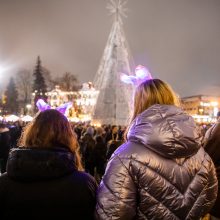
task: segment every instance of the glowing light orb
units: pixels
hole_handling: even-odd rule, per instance
[[[145,67],[141,65],[138,65],[135,70],[135,73],[138,78],[141,79],[147,78],[148,79],[152,79],[152,77],[148,69]]]
[[[132,84],[138,86],[138,85],[146,80],[148,80],[152,79],[152,78],[151,74],[147,68],[141,65],[138,65],[135,69],[135,75],[127,75],[123,73],[122,72],[120,77],[121,81],[127,84]]]

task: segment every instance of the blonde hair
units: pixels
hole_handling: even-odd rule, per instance
[[[62,147],[67,148],[75,155],[76,161],[76,166],[78,170],[83,170],[81,162],[81,158],[79,152],[79,145],[76,136],[71,127],[66,117],[56,110],[50,109],[52,110],[47,110],[40,112],[34,120],[26,126],[23,132],[19,141],[19,146],[26,147],[50,148],[57,147]]]
[[[130,119],[130,122],[125,133],[125,140],[127,137],[127,133],[130,127],[132,122],[137,116],[138,115],[147,109],[151,106],[156,104],[167,105],[173,105],[180,106],[179,98],[178,97],[170,86],[166,83],[159,79],[151,79],[143,82],[136,88],[134,96],[133,111],[132,115]]]

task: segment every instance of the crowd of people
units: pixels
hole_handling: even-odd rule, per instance
[[[79,144],[82,163],[85,171],[95,177],[97,182],[100,182],[101,178],[104,174],[106,165],[111,156],[116,149],[125,142],[124,138],[125,126],[107,125],[103,125],[99,127],[93,126],[89,122],[83,123],[74,123],[70,122],[71,127],[77,136],[77,140]],[[18,148],[18,141],[21,136],[23,130],[27,124],[27,122],[18,121],[16,122],[10,122],[0,121],[0,147],[0,173],[6,172],[6,167],[9,151],[13,148]],[[209,124],[197,124],[198,131],[204,139],[206,131],[212,126]]]
[[[212,220],[220,219],[219,207],[218,184],[220,161],[220,155],[218,151],[220,125],[219,122],[210,128],[196,125],[192,117],[186,114],[181,108],[176,94],[168,84],[158,79],[148,79],[137,86],[134,97],[133,114],[127,127],[112,125],[104,125],[98,128],[86,123],[79,124],[69,123],[68,119],[58,110],[51,109],[39,112],[31,123],[25,124],[0,124],[0,156],[1,166],[0,187],[0,206],[2,219],[9,219],[16,217],[24,219],[59,218],[71,217],[75,219],[148,219],[157,220],[162,219],[169,220],[173,219],[200,220],[210,212]]]
[[[87,122],[85,123],[74,123],[70,122],[70,126],[76,135],[79,146],[82,164],[85,169],[85,171],[95,177],[98,182],[99,182],[104,173],[106,164],[110,158],[112,154],[123,142],[123,135],[125,131],[126,127],[113,125],[103,125],[100,127],[96,127]],[[0,172],[2,173],[6,172],[6,165],[8,157],[9,151],[13,148],[19,147],[18,141],[21,136],[23,130],[27,124],[27,123],[21,121],[17,122],[6,122],[2,121],[0,124],[0,133],[1,135],[0,144],[2,147],[0,148],[1,152],[0,155],[1,161]]]

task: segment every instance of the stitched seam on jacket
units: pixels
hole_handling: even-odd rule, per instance
[[[171,126],[169,121],[167,119],[166,121],[169,127],[172,134],[173,134],[174,140],[176,138],[174,134],[174,132],[172,126]],[[163,117],[161,110],[162,109],[159,109],[157,110],[160,115],[162,119],[169,118],[167,117]],[[173,142],[172,144],[173,149],[176,153],[175,147],[175,145]]]
[[[199,169],[196,173],[192,180],[190,182],[188,186],[184,192],[184,195],[186,193],[189,187],[192,183],[196,177],[200,172],[203,167],[202,164]],[[203,161],[200,163],[203,164],[204,160],[203,158]]]
[[[188,219],[188,217],[191,213],[191,212],[198,200],[199,198],[200,200],[200,194],[201,196],[202,192],[205,192],[203,191],[207,189],[206,188],[208,185],[208,181],[207,183],[200,193],[196,200],[195,201],[193,205],[189,211],[187,217],[186,215],[186,219]]]
[[[121,196],[120,198],[121,192],[123,187],[120,188],[120,192],[118,194],[120,195],[117,196],[114,192],[114,191],[110,189],[108,185],[103,181],[104,184],[109,191],[110,191],[114,198],[114,202],[116,203],[116,199],[120,199],[121,201]],[[110,217],[110,219],[113,219],[113,214],[120,212],[118,211],[117,210],[117,206],[115,206],[114,209],[115,211],[112,212],[110,216],[108,212],[107,215],[105,211],[103,210],[105,209],[102,209],[105,214]],[[123,182],[121,186],[123,186],[124,182],[126,178],[126,177],[125,175]]]
[[[145,168],[146,170],[147,168],[151,170],[155,173],[161,177],[168,183],[175,188],[178,192],[178,193],[184,197],[185,197],[185,193],[186,193],[189,187],[192,183],[196,177],[200,172],[203,167],[202,165],[201,165],[199,169],[195,174],[193,177],[193,178],[189,183],[187,187],[183,193],[174,185],[166,178],[151,167],[148,166],[142,162],[134,159],[132,160],[135,161],[138,163],[142,164]],[[130,160],[130,158],[123,157],[119,157],[116,153],[115,155],[121,159]],[[203,163],[205,159],[205,155],[201,163],[202,164],[203,164]],[[120,162],[124,165],[121,161],[120,159]],[[126,166],[125,168],[127,169]]]
[[[146,187],[142,187],[142,185],[140,185],[141,189],[143,189],[148,195],[152,197],[159,203],[164,207],[172,214],[178,219],[180,218],[178,217],[171,211],[169,207],[167,207],[164,203],[160,202],[157,198],[148,192],[145,188]],[[184,197],[181,192],[179,192],[179,190],[177,188],[167,180],[164,178],[166,182],[167,181],[171,186],[174,186],[174,187],[180,194],[181,195]],[[153,170],[151,171],[156,172],[154,170],[147,166],[146,165],[145,170],[148,169]],[[159,175],[162,177],[160,174]]]
[[[193,209],[195,204],[198,200],[199,199],[201,194],[202,194],[202,192],[208,188],[205,187],[207,187],[209,183],[209,178],[205,186],[202,190],[197,198],[193,204],[192,208],[190,209],[188,214],[186,218],[187,219],[189,215],[190,214],[192,209]],[[198,172],[196,173],[199,173],[202,167],[203,166],[201,166]],[[205,155],[204,158],[201,164],[203,164],[204,159],[205,161]],[[195,178],[194,176],[193,180]]]
[[[174,185],[164,176],[159,173],[151,167],[148,166],[142,162],[134,159],[132,159],[138,163],[142,164],[145,168],[146,170],[148,168],[149,169],[160,176],[161,177],[167,182],[171,185],[182,195],[184,194],[180,192],[178,188]],[[122,158],[120,159],[125,159],[129,160],[129,158]]]
[[[199,169],[195,174],[192,179],[189,183],[186,189],[183,193],[179,191],[180,190],[167,179],[162,175],[161,174],[156,172],[153,168],[145,165],[145,167],[150,169],[151,170],[155,173],[158,174],[171,185],[184,197],[185,196],[185,192],[187,191],[189,187],[196,177],[200,172],[203,167],[202,165],[201,165]],[[205,157],[204,157],[201,163],[202,164],[203,164],[203,163],[205,159]],[[144,165],[145,164],[140,161],[135,161],[138,162]]]
[[[169,212],[173,214],[173,215],[179,219],[180,218],[176,216],[166,205],[161,202],[157,201],[159,200],[147,192],[145,188],[140,185],[141,189],[143,189],[148,195],[152,196],[155,200],[161,204],[168,210],[169,210]],[[163,179],[165,179],[172,187],[173,185],[175,189],[184,197],[184,195],[180,192],[179,191],[175,186],[170,183],[166,178],[163,178],[163,176],[159,174]],[[128,170],[126,166],[125,166],[121,160],[122,159],[130,160],[128,159],[130,158],[124,158],[120,157],[116,154],[115,154],[119,159],[123,166]],[[151,168],[145,165],[145,169],[149,168],[150,169],[155,173],[158,174],[157,172],[156,172]],[[138,161],[137,162],[144,164],[142,162]]]
[[[166,211],[167,210],[174,216],[178,219],[180,218],[174,214],[169,208],[170,207],[168,207],[164,204],[161,202],[157,200],[159,199],[156,198],[148,192],[147,192],[145,188],[142,188],[147,194],[155,199],[158,203],[159,204],[161,204],[164,208],[165,206]]]
[[[98,199],[97,200],[97,204],[103,212],[105,215],[106,216],[108,216],[106,211],[102,208]],[[98,209],[96,208],[97,213],[98,213]],[[103,183],[104,183],[104,182],[103,181]],[[105,183],[105,185],[106,185],[106,184]]]
[[[125,176],[120,187],[121,187],[120,190],[119,194],[118,192],[119,195],[117,196],[114,192],[114,191],[110,189],[106,183],[105,183],[103,178],[103,182],[108,190],[113,194],[114,198],[117,197],[115,198],[120,199],[121,202],[121,195],[120,197],[123,187],[121,186],[123,186],[125,181],[127,177],[127,175],[125,175]],[[112,211],[111,216],[107,215],[112,219],[113,217],[113,213],[116,214],[114,213],[119,213],[119,210],[117,210],[119,205],[119,202],[116,207],[115,205],[114,211],[115,209],[115,212],[113,212]],[[122,161],[120,157],[119,158],[118,154],[115,154],[121,163],[125,168],[128,172],[130,176],[130,174],[129,171]],[[127,204],[124,202],[123,202],[123,203]]]
[[[120,161],[121,163],[127,171],[129,173],[130,177],[136,187],[136,182],[133,178],[130,171],[124,164],[122,160],[122,159],[127,160],[129,160],[129,167],[132,160],[135,161],[137,161],[133,159],[132,155],[131,154],[131,158],[124,157],[120,157],[118,154],[114,153],[113,153]]]
[[[141,207],[137,207],[137,211],[138,209],[136,217],[137,215],[139,218],[139,216],[143,218],[145,220],[149,220],[148,217],[144,214],[145,213],[141,211],[140,208]]]
[[[194,180],[195,178],[200,172],[203,166],[200,166],[200,169],[198,170],[193,178],[188,185],[186,190],[185,190],[184,194],[179,191],[170,181],[165,178],[160,174],[155,171],[155,170],[150,167],[145,165],[143,162],[132,159],[135,161],[139,163],[140,163],[145,166],[145,169],[147,169],[147,168],[153,171],[155,173],[160,175],[158,176],[160,176],[167,182],[172,186],[184,197],[185,197],[185,193],[188,189],[191,184]],[[161,204],[175,216],[179,219],[180,218],[176,216],[166,205],[161,202],[159,202],[157,198],[156,198],[148,192],[147,192],[145,188],[140,185],[141,189],[142,189],[151,196],[157,201]],[[125,165],[121,162],[121,159],[129,160],[129,158],[118,157],[120,156],[116,155],[119,159],[120,158],[120,161],[123,165],[127,169]],[[195,200],[194,205],[196,202],[199,198],[199,196],[196,201]],[[200,163],[203,164],[203,163],[204,162]],[[200,195],[202,193],[201,191]],[[191,210],[193,208],[192,206]],[[203,160],[204,161],[205,157]],[[188,214],[189,215],[190,211]],[[204,189],[203,190],[204,192]]]
[[[123,167],[124,165],[124,167],[127,171],[130,177],[131,177],[130,173],[128,168],[127,168],[123,162],[121,156],[120,158],[118,154],[115,154],[117,158],[118,158],[122,165]],[[124,180],[122,185],[123,186],[126,178],[128,176],[125,176]],[[121,188],[119,196],[120,198],[121,192],[123,187],[122,187]],[[134,180],[131,178],[132,181]],[[133,182],[134,184],[135,186],[135,183]],[[135,214],[136,216],[136,211]],[[125,203],[124,201],[123,203]],[[131,159],[130,160],[131,162]],[[119,211],[118,212],[119,214]]]

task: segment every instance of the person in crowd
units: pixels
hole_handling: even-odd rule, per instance
[[[83,128],[81,124],[75,124],[77,125],[73,126],[74,131],[77,135],[77,140],[80,140]]]
[[[94,153],[94,165],[96,169],[96,178],[99,183],[105,171],[106,157],[106,145],[105,145],[103,137],[100,135],[95,137],[95,145],[93,153]]]
[[[1,173],[5,173],[6,171],[6,167],[8,156],[11,146],[11,139],[10,132],[6,125],[4,123],[0,123],[0,171]]]
[[[104,175],[97,193],[96,218],[105,220],[112,219],[119,219],[128,220],[132,219],[169,220],[198,220],[208,213],[215,201],[217,194],[217,180],[214,166],[211,159],[201,146],[195,123],[192,117],[186,114],[179,106],[178,98],[168,84],[158,79],[147,79],[137,86],[134,98],[133,115],[131,119],[126,136],[126,142],[116,150],[109,161]]]
[[[114,152],[123,142],[123,140],[115,139],[117,140],[110,140],[107,145],[106,159],[109,160]]]
[[[116,139],[120,140],[123,140],[124,133],[126,129],[126,127],[119,126],[118,129],[118,138]]]
[[[118,127],[115,125],[108,125],[110,126],[106,127],[106,132],[105,143],[108,144],[108,142],[112,140],[116,140],[118,135]]]
[[[22,132],[22,126],[20,121],[16,121],[18,122],[15,122],[9,126],[10,133],[11,139],[12,148],[18,147],[17,144]]]
[[[106,159],[109,160],[114,151],[123,143],[123,140],[118,138],[123,136],[120,135],[119,137],[119,130],[120,126],[118,127],[115,125],[113,125],[111,129],[111,139],[107,142],[107,146]]]
[[[95,139],[97,138],[95,137],[101,136],[103,138],[103,142],[105,137],[105,132],[103,128],[101,127],[96,127],[95,131],[96,131],[94,138]]]
[[[95,145],[95,141],[93,137],[93,135],[94,131],[92,127],[88,127],[85,134],[84,135],[80,141],[81,154],[82,154],[84,164],[85,168],[85,171],[94,176],[95,161],[94,152]]]
[[[0,177],[0,197],[1,219],[11,219],[13,218],[20,219],[93,219],[96,200],[95,196],[96,190],[96,183],[93,177],[83,171],[78,150],[79,149],[76,136],[73,132],[69,123],[66,117],[58,111],[54,109],[49,109],[39,113],[31,123],[27,125],[20,140],[19,148],[15,148],[10,152],[7,167],[7,172]]]
[[[218,195],[215,204],[210,212],[211,216],[211,220],[220,220],[220,112],[218,112],[217,117],[217,123],[212,126],[206,133],[204,140],[204,147],[206,151],[210,156],[215,164],[218,181]]]

